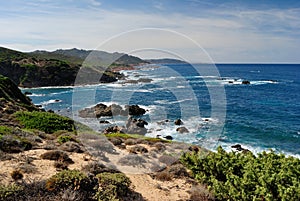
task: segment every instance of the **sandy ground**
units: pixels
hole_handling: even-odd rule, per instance
[[[189,194],[187,191],[191,189],[191,184],[189,184],[186,180],[182,179],[174,179],[170,181],[163,181],[165,182],[159,181],[154,179],[150,176],[146,174],[127,174],[131,181],[134,186],[134,190],[139,193],[141,193],[145,200],[150,201],[169,201],[184,200],[188,200],[189,196]]]
[[[108,167],[114,167],[123,172],[129,177],[132,182],[132,186],[134,190],[142,195],[145,200],[154,201],[165,201],[188,200],[189,196],[188,192],[191,188],[191,183],[184,179],[173,179],[170,181],[160,181],[152,178],[149,173],[153,172],[150,167],[157,166],[164,166],[158,159],[161,156],[165,154],[173,155],[180,154],[183,150],[188,148],[188,145],[170,143],[163,152],[157,152],[153,146],[143,144],[139,144],[148,150],[148,153],[143,153],[133,154],[128,150],[135,145],[127,146],[126,149],[120,149],[114,146],[109,142],[105,138],[99,145],[99,138],[93,138],[89,139],[86,135],[85,140],[81,140],[85,143],[85,148],[89,151],[86,153],[68,153],[70,157],[75,163],[68,166],[69,169],[77,169],[81,171],[82,167],[93,161],[100,161]],[[10,175],[13,170],[19,169],[25,165],[28,173],[24,172],[24,179],[33,181],[36,180],[46,179],[58,172],[54,166],[54,161],[41,159],[41,155],[48,151],[44,149],[35,149],[16,154],[11,154],[13,159],[4,161],[0,161],[0,183],[5,184],[13,182],[13,180]],[[119,160],[129,155],[139,157],[145,160],[145,162],[137,165],[128,165],[120,164]],[[105,152],[102,148],[104,142],[106,147],[108,142],[109,144],[109,151]],[[105,156],[105,160],[103,160],[103,156]]]

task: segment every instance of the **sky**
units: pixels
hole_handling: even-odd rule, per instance
[[[22,51],[66,49],[70,48],[89,49],[99,49],[113,52],[117,51],[128,53],[146,58],[172,57],[187,58],[192,62],[203,62],[208,58],[212,61],[218,63],[300,63],[300,0],[222,0],[120,0],[11,0],[0,2],[0,46]],[[146,49],[152,49],[146,53]]]

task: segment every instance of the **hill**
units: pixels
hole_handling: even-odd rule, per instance
[[[154,64],[186,64],[187,62],[181,60],[168,58],[165,58],[161,59],[149,59],[145,61],[149,61],[147,62]]]
[[[142,64],[146,62],[139,58],[125,54],[117,53],[109,53],[101,51],[81,50],[77,49],[63,50],[57,50],[53,52],[42,51],[38,51],[27,53],[11,50],[6,48],[0,47],[0,74],[10,78],[14,83],[22,87],[33,87],[56,86],[68,86],[73,85],[80,68],[87,74],[94,75],[103,75],[94,83],[105,83],[118,81],[117,80],[123,76],[117,72],[113,72],[116,67],[125,67]],[[82,65],[86,57],[89,57],[88,62],[86,62]],[[106,65],[110,65],[108,69]],[[85,84],[93,84],[88,82]]]

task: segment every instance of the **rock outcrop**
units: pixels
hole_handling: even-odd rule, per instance
[[[177,132],[182,133],[189,133],[189,130],[185,127],[178,127],[176,130]]]
[[[120,115],[125,116],[129,115],[134,116],[140,116],[146,113],[146,110],[142,108],[137,105],[126,105],[124,109],[119,105],[115,104],[108,106],[104,104],[100,103],[95,106],[90,108],[86,108],[82,110],[79,111],[79,116],[83,118],[97,118],[109,116],[115,116]]]

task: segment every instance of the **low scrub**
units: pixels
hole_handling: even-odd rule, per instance
[[[126,178],[126,175],[122,173],[110,173],[107,172],[99,174],[97,176],[99,182],[99,186],[98,191],[96,195],[97,199],[103,201],[116,201],[123,197],[126,197],[127,195],[130,191],[129,187],[130,187],[131,182],[127,176]]]
[[[181,158],[181,160],[191,171],[196,179],[200,182],[208,185],[208,188],[212,190],[217,200],[268,200],[272,201],[281,200],[300,200],[300,184],[299,180],[300,176],[300,160],[293,157],[286,157],[282,154],[277,154],[271,151],[269,153],[263,152],[256,156],[249,152],[247,153],[225,152],[220,146],[216,153],[212,152],[207,155],[201,155],[201,153],[184,153]]]
[[[15,116],[26,129],[37,129],[43,131],[47,133],[53,133],[59,130],[75,131],[74,121],[69,118],[58,115],[54,113],[44,112],[35,111],[31,112],[25,111],[20,111],[15,113]]]

